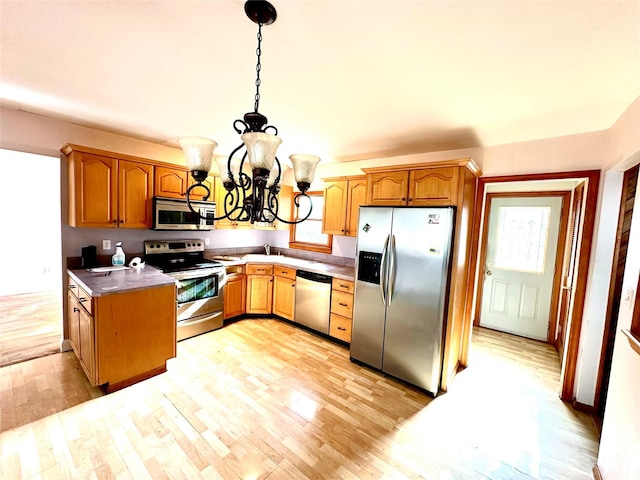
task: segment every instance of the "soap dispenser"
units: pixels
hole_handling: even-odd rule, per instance
[[[116,251],[114,255],[112,257],[112,265],[115,266],[123,266],[125,262],[125,254],[122,248],[122,242],[117,242],[116,245]]]

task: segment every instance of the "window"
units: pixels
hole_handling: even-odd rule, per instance
[[[308,192],[309,198],[311,199],[312,209],[311,215],[303,222],[292,225],[290,236],[290,248],[314,251],[325,253],[332,253],[332,235],[322,233],[322,222],[324,199],[322,192]],[[294,220],[302,218],[307,214],[309,206],[309,201],[305,198],[301,198],[299,208],[294,205]]]

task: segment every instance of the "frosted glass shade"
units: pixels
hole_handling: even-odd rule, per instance
[[[221,180],[224,182],[228,180],[228,158],[224,157],[216,157],[215,160],[218,166],[219,171]]]
[[[214,141],[203,137],[180,137],[178,141],[185,155],[187,167],[190,171],[200,171],[209,172],[211,168],[213,156],[213,153],[218,144]]]
[[[282,140],[275,135],[269,134],[262,132],[250,132],[242,135],[241,138],[246,147],[249,161],[252,170],[259,169],[263,169],[271,171],[274,166],[276,151]]]
[[[267,180],[267,186],[271,188],[274,184],[279,171],[277,163],[274,162],[274,164],[272,168],[269,176]],[[280,183],[282,182],[285,171],[290,168],[289,166],[281,162],[280,161],[281,166],[280,175]]]
[[[304,154],[294,154],[289,157],[293,163],[294,175],[296,183],[303,183],[312,184],[317,164],[321,161],[320,157]]]

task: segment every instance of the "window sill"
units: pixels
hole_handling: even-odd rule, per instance
[[[636,353],[640,355],[640,337],[639,337],[630,331],[628,330],[622,330],[622,331],[628,338],[628,340],[632,348]]]

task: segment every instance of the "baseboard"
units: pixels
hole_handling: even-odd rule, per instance
[[[63,339],[61,342],[60,346],[61,352],[65,352],[70,351],[72,350],[71,343],[69,339]]]
[[[578,411],[592,415],[596,414],[596,410],[595,406],[593,406],[581,403],[574,400],[572,403],[574,409]]]
[[[604,479],[601,473],[597,464],[595,465],[594,466],[592,471],[594,479],[595,480],[604,480]]]

